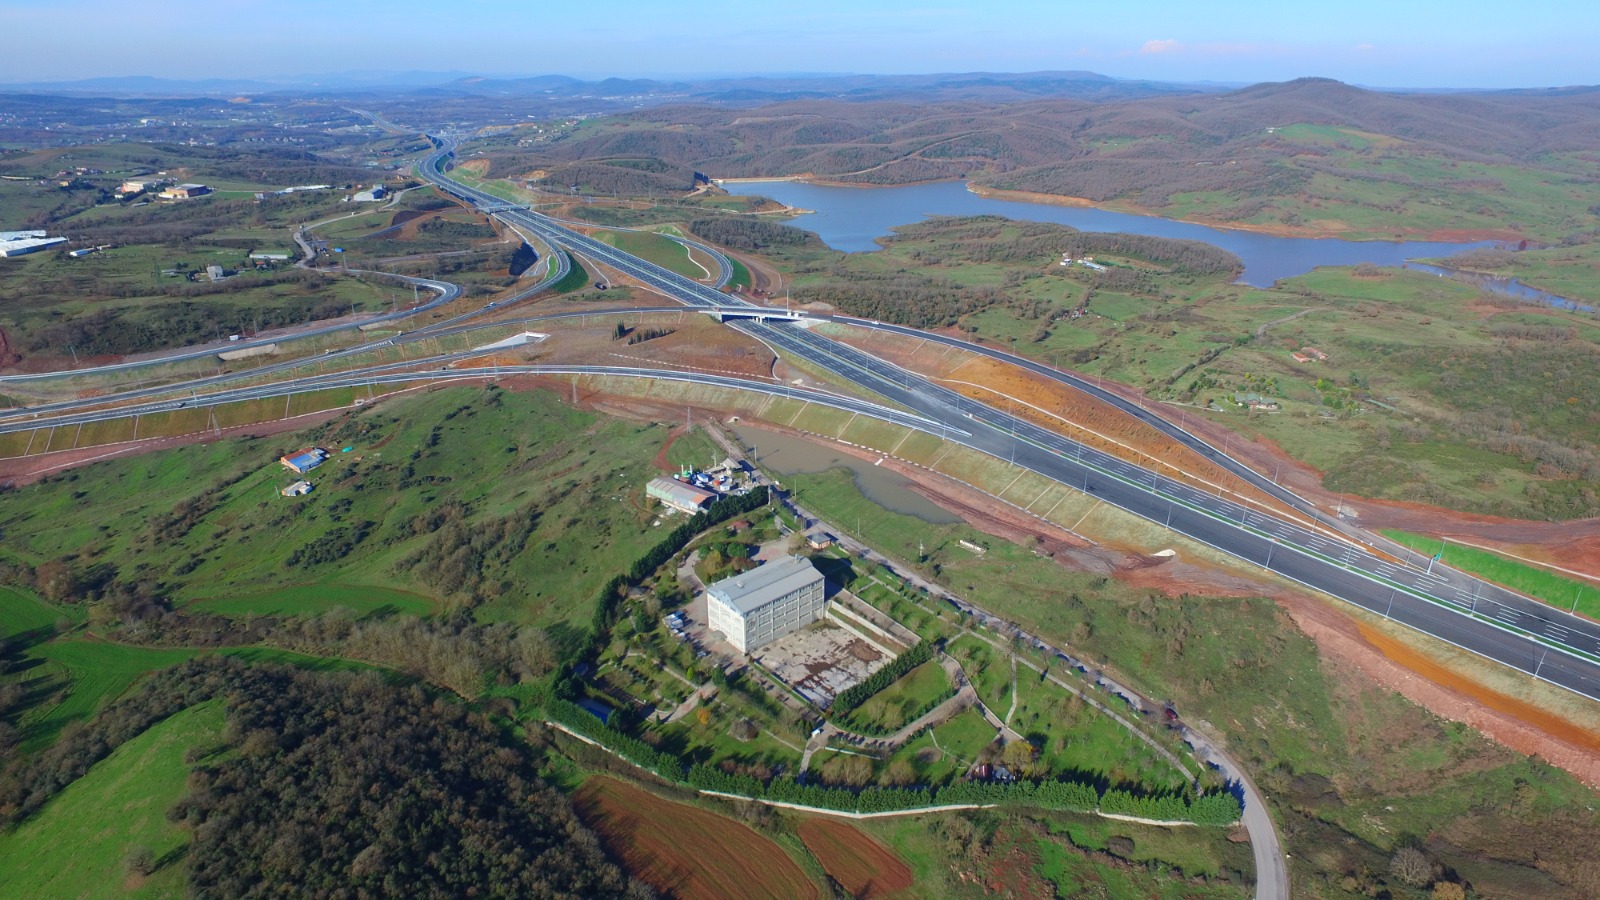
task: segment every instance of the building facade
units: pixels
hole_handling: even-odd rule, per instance
[[[777,639],[823,618],[825,611],[824,577],[807,558],[786,557],[711,584],[707,590],[708,625],[721,633],[742,653],[748,654]]]

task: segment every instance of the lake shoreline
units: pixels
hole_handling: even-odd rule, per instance
[[[897,184],[867,184],[835,180],[805,173],[800,175],[713,179],[714,183],[744,185],[768,183],[800,184],[867,191],[946,184],[962,184],[969,193],[987,199],[1093,210],[1152,218],[1170,222],[1284,238],[1315,240],[1331,239],[1354,243],[1386,243],[1409,242],[1450,243],[1512,242],[1523,240],[1524,236],[1510,229],[1442,229],[1424,230],[1404,229],[1382,233],[1349,229],[1331,229],[1278,224],[1250,223],[1194,217],[1184,218],[1165,215],[1154,209],[1136,204],[1116,202],[1100,202],[1080,197],[990,187],[962,179],[938,179]]]
[[[1335,239],[1354,243],[1367,242],[1433,242],[1466,243],[1487,241],[1514,242],[1524,238],[1511,230],[1482,229],[1437,229],[1429,231],[1403,230],[1384,236],[1374,232],[1240,222],[1202,218],[1182,218],[1163,215],[1158,211],[1135,204],[1095,202],[1086,198],[995,188],[968,182],[967,191],[989,199],[1104,210],[1220,229],[1242,231],[1277,237],[1305,239]]]

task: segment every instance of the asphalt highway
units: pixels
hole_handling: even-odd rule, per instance
[[[1010,414],[960,396],[895,366],[801,328],[751,320],[734,325],[771,345],[940,423],[958,423],[973,433],[952,440],[1090,493],[1110,503],[1263,568],[1595,700],[1600,698],[1600,628],[1530,600],[1518,605],[1495,587],[1459,573],[1433,572],[1401,565],[1363,546],[1258,512],[1086,447]],[[724,306],[739,301],[522,209],[497,213],[555,243],[575,249],[690,306]],[[433,155],[427,168],[452,191],[475,203],[503,202],[450,181],[436,170],[444,152]],[[924,339],[927,335],[907,329],[907,335]]]
[[[465,351],[419,360],[229,389],[180,399],[166,399],[138,404],[64,414],[37,421],[0,423],[0,433],[47,427],[70,427],[114,419],[279,397],[338,388],[431,381],[480,380],[519,375],[565,375],[633,377],[690,383],[754,392],[826,406],[933,433],[966,434],[913,413],[847,395],[703,373],[648,368],[571,365],[539,365],[459,367],[444,366],[422,370],[390,371],[422,362],[446,362],[483,354],[479,351]]]
[[[86,398],[29,406],[0,409],[0,433],[38,427],[51,427],[53,414],[94,408],[141,399],[166,397],[187,392],[193,397],[200,391],[233,382],[259,379],[264,376],[327,364],[388,347],[416,343],[480,329],[528,326],[551,321],[605,315],[631,315],[686,312],[682,306],[665,306],[583,310],[552,313],[486,323],[462,321],[477,317],[482,311],[452,318],[427,328],[316,356],[291,359],[258,367],[166,384],[154,385]],[[484,350],[470,350],[345,371],[340,374],[432,365],[484,355]],[[519,300],[520,296],[493,305],[501,305]],[[24,423],[13,427],[5,427],[11,421]]]
[[[0,383],[36,381],[62,377],[103,374],[214,356],[219,353],[245,349],[403,319],[426,312],[456,299],[461,289],[453,283],[380,272],[368,272],[361,270],[348,270],[349,274],[366,274],[394,279],[438,293],[434,299],[424,304],[356,322],[317,327],[272,338],[213,345],[198,349],[142,360],[92,367],[0,376]]]
[[[1113,405],[1162,432],[1204,458],[1248,480],[1255,487],[1353,540],[1409,562],[1403,566],[1385,559],[1372,570],[1398,579],[1410,587],[1584,652],[1600,654],[1600,623],[1582,618],[1440,564],[1429,565],[1429,560],[1402,546],[1362,530],[1326,512],[1152,410],[1105,389],[1086,378],[988,346],[902,326],[844,316],[812,316],[945,346],[953,346],[1018,366]]]

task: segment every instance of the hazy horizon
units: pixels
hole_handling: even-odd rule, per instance
[[[277,80],[347,72],[462,72],[496,78],[559,73],[583,79],[789,76],[795,72],[897,74],[1087,70],[1119,78],[1174,82],[1258,83],[1314,75],[1381,88],[1490,89],[1572,86],[1599,82],[1591,50],[1600,34],[1600,5],[1580,8],[1536,0],[1508,14],[1505,6],[1481,1],[1395,5],[1359,0],[1329,8],[1303,9],[1264,0],[1237,0],[1223,14],[1174,0],[1145,3],[1137,11],[1078,11],[1035,0],[1002,0],[983,6],[939,0],[890,0],[874,5],[824,0],[800,8],[755,9],[727,0],[684,9],[620,0],[601,15],[566,4],[535,9],[501,0],[486,0],[449,7],[406,0],[317,4],[296,0],[264,7],[242,0],[161,0],[136,6],[100,0],[0,0],[11,44],[0,63],[0,83],[72,81],[104,77]]]

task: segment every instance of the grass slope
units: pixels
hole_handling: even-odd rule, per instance
[[[1186,718],[1202,720],[1219,730],[1283,819],[1296,883],[1317,883],[1330,898],[1380,890],[1389,857],[1411,835],[1429,835],[1428,853],[1473,882],[1484,895],[1525,896],[1529,884],[1561,896],[1593,896],[1600,883],[1593,875],[1587,841],[1600,840],[1594,793],[1565,772],[1503,748],[1462,724],[1445,721],[1319,654],[1316,645],[1268,600],[1168,597],[1064,566],[997,540],[982,558],[951,547],[918,520],[881,510],[862,515],[863,538],[899,559],[917,559],[921,534],[928,554],[921,571],[980,605],[1105,667],[1153,697],[1172,699]],[[832,522],[850,521],[865,501],[846,480],[825,490],[801,488],[805,505]],[[1042,721],[1071,713],[1035,703],[1027,686],[1018,684],[1024,702],[1013,722],[1032,732],[1035,713]],[[1101,759],[1113,779],[1139,780],[1125,760]],[[1082,765],[1082,747],[1050,744],[1045,753]],[[791,484],[815,486],[820,476],[790,476]],[[1347,889],[1337,879],[1358,872]]]
[[[225,614],[312,613],[343,605],[360,614],[429,612],[442,600],[461,601],[463,591],[476,591],[479,619],[551,624],[587,622],[587,601],[614,570],[613,560],[632,558],[657,539],[641,493],[668,429],[597,417],[573,410],[551,394],[445,389],[384,403],[309,432],[265,440],[233,440],[83,467],[10,493],[0,516],[8,540],[0,555],[33,565],[70,556],[78,568],[109,562],[119,572],[163,579],[174,600]],[[440,577],[440,566],[406,564],[430,546],[440,526],[429,519],[442,509],[459,510],[467,535],[500,522],[510,531],[529,526],[521,546],[489,551],[495,558],[456,567],[460,576],[479,579],[476,589]],[[318,490],[305,498],[282,498],[276,491],[293,477],[275,462],[285,452],[307,444],[351,448],[310,474]],[[704,445],[691,441],[684,450],[698,453]]]
[[[0,835],[0,882],[8,895],[19,897],[115,897],[148,898],[186,896],[181,859],[190,839],[186,830],[166,820],[165,811],[183,795],[190,766],[185,761],[186,751],[213,743],[224,729],[224,710],[221,701],[212,701],[181,711],[118,748],[13,832]],[[130,873],[123,862],[136,847],[148,850],[158,866],[147,878]]]

